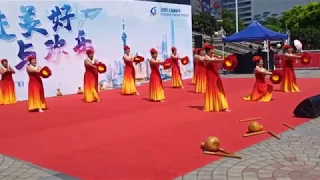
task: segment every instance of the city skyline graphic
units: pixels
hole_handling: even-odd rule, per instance
[[[103,75],[102,80],[100,80],[99,84],[102,84],[103,89],[107,89],[120,88],[122,85],[124,73],[125,65],[121,57],[117,60],[115,60],[107,64],[108,71]],[[175,31],[174,20],[170,20],[170,34],[171,44],[172,45],[168,46],[168,38],[167,33],[163,35],[160,44],[157,48],[158,52],[158,56],[163,60],[167,59],[171,53],[171,47],[175,47]],[[144,62],[138,64],[134,64],[136,75],[136,85],[144,84],[149,82],[150,73],[149,58],[147,58],[148,54],[140,53],[136,52],[136,53],[131,52],[135,55],[141,55],[146,58]],[[190,63],[184,66],[180,64],[181,73],[183,78],[190,78],[193,72],[192,69],[192,58],[190,58]],[[126,34],[125,19],[122,19],[122,29],[121,40],[124,48],[127,44],[128,35]],[[171,69],[165,70],[160,65],[160,72],[162,80],[171,80]],[[124,54],[124,49],[123,52]]]

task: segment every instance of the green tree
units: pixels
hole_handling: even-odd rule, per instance
[[[216,19],[212,16],[210,14],[201,12],[202,13],[196,14],[195,13],[192,17],[192,27],[193,31],[194,31],[209,35],[212,35],[217,28],[217,23]]]
[[[236,32],[236,18],[235,13],[232,12],[227,10],[223,10],[222,14],[222,18],[223,22],[222,21],[222,26],[227,34],[228,35],[230,35]],[[244,22],[240,19],[238,20],[239,26],[239,31],[245,28]]]
[[[282,26],[278,18],[273,17],[269,17],[267,18],[263,21],[260,23],[264,26],[274,31],[279,32],[283,32],[284,30],[283,31]]]
[[[279,20],[283,29],[287,28],[289,29],[291,33],[292,39],[299,39],[305,46],[307,45],[313,49],[317,49],[320,48],[320,28],[319,30],[320,24],[320,2],[313,2],[303,6],[296,6],[289,10],[285,11]]]

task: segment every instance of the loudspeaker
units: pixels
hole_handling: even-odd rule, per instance
[[[294,115],[297,117],[304,118],[315,118],[319,116],[320,116],[320,93],[319,95],[313,96],[308,98],[304,100],[298,104],[294,111]]]
[[[202,35],[194,35],[194,40],[195,48],[202,48],[203,44],[203,39]]]

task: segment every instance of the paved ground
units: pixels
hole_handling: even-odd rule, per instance
[[[26,162],[20,161],[6,156],[0,155],[0,179],[3,180],[77,180],[77,179],[64,174],[63,174],[39,167]]]
[[[223,158],[208,165],[198,169],[176,179],[177,180],[320,180],[320,118],[317,118],[306,123],[296,128],[296,130],[290,130],[281,134],[280,133],[281,140],[271,138],[262,142],[235,153],[242,156],[242,160],[227,158]]]
[[[277,140],[272,138],[236,153],[243,156],[242,160],[224,158],[214,162],[206,166],[196,170],[176,179],[177,180],[258,180],[320,180],[320,118],[308,122],[300,126],[294,131],[291,130],[281,134],[281,140]],[[0,180],[76,180],[76,178],[36,166],[29,163],[5,156],[0,154]],[[320,70],[297,70],[296,74],[298,78],[320,78]],[[240,75],[228,74],[230,75],[221,75],[226,78],[246,78],[253,77],[252,73]]]
[[[320,118],[317,118],[306,123],[296,128],[296,130],[290,130],[281,134],[280,133],[281,140],[279,140],[272,138],[242,150],[236,153],[242,156],[243,159],[239,160],[237,159],[223,158],[208,165],[193,171],[175,179],[176,180],[320,180]],[[295,75],[299,78],[320,78],[320,70],[297,70]],[[226,78],[247,78],[254,76],[251,74],[244,74],[238,75],[231,74],[222,76]]]

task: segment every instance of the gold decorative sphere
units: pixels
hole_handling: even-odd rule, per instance
[[[202,142],[200,145],[200,149],[204,149],[205,145],[205,142]]]
[[[263,128],[263,126],[257,122],[253,122],[249,124],[248,129],[249,133],[252,133],[261,131]]]
[[[220,140],[216,137],[208,137],[205,142],[201,144],[203,150],[214,152],[218,151],[220,147]]]

